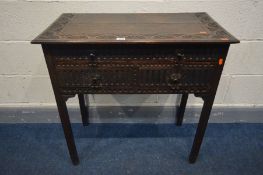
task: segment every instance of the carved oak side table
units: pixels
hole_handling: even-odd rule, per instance
[[[182,94],[180,108],[177,113],[176,124],[181,126],[188,96],[191,93],[203,99],[204,103],[189,159],[191,164],[196,161],[206,128],[220,78],[230,44],[240,42],[225,30],[206,13],[166,13],[162,14],[63,14],[41,34],[31,42],[35,44],[41,44],[43,49],[57,104],[59,113],[72,162],[75,166],[79,161],[66,104],[67,99],[78,94],[83,124],[88,125],[88,103],[84,98],[84,94]]]

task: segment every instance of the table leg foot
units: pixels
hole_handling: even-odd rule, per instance
[[[80,162],[78,157],[77,157],[73,159],[72,160],[71,158],[73,165],[77,166],[75,165],[79,165]]]
[[[189,160],[188,160],[190,164],[194,164],[196,161],[197,157],[194,157],[190,155],[189,158]]]

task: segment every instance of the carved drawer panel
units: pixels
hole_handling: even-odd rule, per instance
[[[182,47],[176,46],[139,46],[127,45],[123,46],[119,45],[113,45],[111,46],[83,46],[75,47],[57,46],[61,48],[54,49],[54,62],[56,67],[56,73],[61,91],[65,94],[80,93],[169,93],[181,93],[185,92],[192,93],[205,93],[210,90],[210,84],[218,66],[218,60],[222,58],[224,50],[212,46],[208,47],[202,46],[197,47],[191,46],[186,46]],[[57,49],[60,52],[55,52]]]

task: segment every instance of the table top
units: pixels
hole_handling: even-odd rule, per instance
[[[42,33],[31,42],[34,44],[61,44],[70,43],[68,44],[77,43],[94,44],[117,43],[124,43],[128,44],[137,43],[211,43],[221,43],[225,44],[238,43],[238,40],[224,29],[207,14],[208,13],[200,13],[123,13],[107,14],[103,13],[98,14],[88,13],[84,14],[76,13],[67,13],[63,14]]]

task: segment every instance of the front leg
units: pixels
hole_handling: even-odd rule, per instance
[[[79,164],[79,160],[78,155],[76,148],[73,134],[67,108],[66,104],[66,100],[70,97],[75,95],[62,95],[60,91],[58,81],[59,83],[59,81],[56,76],[56,68],[54,62],[52,62],[56,59],[51,55],[50,49],[48,45],[42,45],[43,50],[49,73],[54,93],[58,109],[59,114],[63,129],[70,156],[73,163],[75,165]]]
[[[66,104],[66,99],[68,98],[63,98],[63,96],[62,96],[56,92],[55,91],[55,95],[58,109],[60,118],[61,120],[62,125],[68,148],[71,159],[73,164],[75,165],[79,164],[79,160],[78,155],[75,144],[74,137],[73,135],[70,121]]]
[[[204,102],[199,121],[197,129],[194,140],[189,158],[189,162],[192,163],[194,163],[196,160],[198,156],[199,152],[202,142],[205,132],[208,122],[210,114],[213,105],[214,97],[215,99],[215,94],[212,95],[203,97]]]

